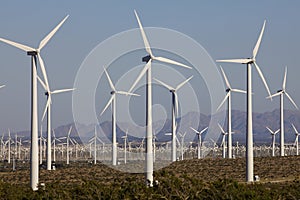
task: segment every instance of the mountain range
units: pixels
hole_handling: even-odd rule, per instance
[[[274,130],[279,129],[280,114],[279,109],[275,109],[275,110],[262,113],[253,113],[253,136],[255,144],[271,144],[271,136],[266,127],[267,126]],[[181,132],[186,132],[185,141],[196,141],[196,134],[189,128],[191,127],[200,130],[208,126],[212,118],[217,118],[221,116],[220,112],[214,115],[207,115],[194,112],[190,112],[185,115],[177,119],[178,129]],[[86,142],[94,136],[95,130],[95,124],[86,125],[77,123],[73,123],[58,127],[54,130],[57,138],[66,136],[70,126],[77,127],[72,129],[71,137],[79,139],[79,138],[84,142]],[[233,144],[237,141],[241,144],[245,144],[246,134],[246,112],[237,110],[232,110],[232,131],[234,132],[233,139]],[[119,143],[123,143],[122,135],[124,137],[126,130],[128,130],[128,141],[136,141],[140,142],[143,138],[145,134],[145,127],[138,127],[130,123],[119,122],[117,128],[117,140]],[[288,110],[284,110],[285,142],[288,143],[293,143],[295,139],[295,134],[290,123],[293,123],[300,131],[300,111]],[[163,142],[170,141],[172,138],[164,133],[171,133],[171,120],[167,119],[154,122],[153,127],[154,133],[158,142]],[[101,130],[98,126],[96,130],[99,138],[105,143],[110,143],[111,139],[111,121],[106,121],[100,124]],[[12,137],[16,134],[28,139],[30,138],[30,131],[20,131],[22,132],[12,133]],[[218,134],[220,134],[220,130],[216,128],[216,124],[209,126],[214,126],[214,130]],[[201,137],[208,139],[206,131]],[[279,132],[276,136],[276,142],[279,142]],[[223,127],[226,131],[226,120]],[[217,142],[221,141],[221,134],[220,136]],[[47,133],[44,132],[44,138]]]

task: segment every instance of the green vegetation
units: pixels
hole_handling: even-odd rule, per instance
[[[36,192],[31,191],[29,184],[29,169],[19,169],[14,172],[7,169],[0,173],[0,198],[3,199],[300,199],[300,194],[299,157],[278,157],[274,158],[259,158],[255,159],[255,174],[260,175],[261,181],[253,184],[248,184],[244,183],[244,177],[245,159],[239,159],[227,160],[219,159],[187,160],[173,163],[169,166],[155,172],[155,178],[160,183],[152,188],[146,188],[143,174],[129,174],[118,171],[101,164],[93,165],[85,163],[72,163],[68,166],[63,165],[55,171],[40,170],[40,182],[46,184],[45,188],[41,188]]]

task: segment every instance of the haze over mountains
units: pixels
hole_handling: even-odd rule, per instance
[[[270,112],[258,113],[253,113],[253,122],[254,144],[260,144],[264,143],[269,144],[271,143],[271,134],[267,131],[266,126],[270,127],[273,131],[279,129],[279,124],[280,116],[279,109],[276,109]],[[192,141],[196,141],[196,134],[190,129],[190,125],[196,128],[196,122],[199,121],[199,130],[208,126],[212,116],[201,114],[194,112],[190,112],[177,120],[185,123],[178,123],[181,127],[178,128],[187,132],[185,140],[187,142]],[[233,138],[233,142],[239,141],[240,145],[245,143],[246,129],[246,112],[237,110],[232,110],[232,128],[234,133]],[[285,140],[286,143],[293,143],[295,140],[295,134],[291,124],[292,122],[299,131],[300,129],[300,111],[288,110],[284,110]],[[125,130],[121,130],[119,126],[117,126],[117,141],[122,144],[124,139],[120,138],[125,135],[126,128],[128,131],[128,141],[140,141],[144,138],[145,128],[137,128],[129,123],[119,122],[118,124]],[[154,133],[158,142],[163,142],[170,141],[170,136],[164,135],[171,132],[171,120],[167,119],[166,121],[160,121],[154,122],[153,127]],[[76,124],[77,130],[73,129],[71,133],[71,137],[78,138],[78,132],[81,139],[86,142],[94,136],[95,126],[94,124],[88,125]],[[98,135],[104,143],[110,143],[111,139],[111,121],[106,121],[100,124],[102,130],[97,128]],[[65,136],[66,135],[71,124],[74,128],[74,123],[58,127],[54,130],[57,138]],[[30,136],[30,131],[17,132],[17,135],[28,139]],[[279,133],[276,136],[276,142],[279,142]],[[223,126],[226,131],[226,121]],[[15,133],[11,133],[12,137],[16,134]],[[203,137],[204,138],[206,133],[204,132]],[[8,136],[6,132],[4,136]],[[218,141],[220,142],[221,135]],[[209,138],[204,139],[209,141]],[[44,131],[44,138],[46,134]]]

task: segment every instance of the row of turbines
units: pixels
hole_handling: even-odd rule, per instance
[[[99,137],[95,126],[94,136],[90,138],[86,144],[81,142],[80,139],[71,136],[72,125],[65,136],[56,138],[53,130],[52,145],[52,158],[53,164],[52,169],[54,169],[56,161],[64,162],[68,165],[71,161],[75,162],[80,161],[97,163],[99,161],[106,163],[111,162],[113,149],[111,143],[106,143]],[[221,140],[219,143],[211,139],[214,146],[206,146],[207,141],[202,142],[201,134],[206,131],[208,127],[198,131],[192,128],[197,136],[195,141],[185,142],[186,131],[183,135],[179,131],[176,137],[176,150],[175,154],[178,155],[176,160],[180,160],[196,158],[200,159],[204,157],[223,158],[228,158],[228,153],[229,149],[225,139],[228,134],[223,129],[219,124],[222,135]],[[30,144],[30,140],[22,140],[23,137],[16,135],[12,138],[9,130],[7,136],[2,135],[0,142],[0,159],[9,163],[13,160],[28,161],[29,157]],[[145,137],[141,140],[134,139],[128,140],[128,131],[121,138],[124,142],[118,141],[117,146],[116,159],[117,165],[121,164],[125,164],[129,161],[140,161],[144,159],[145,147]],[[159,140],[153,137],[153,150],[154,160],[171,160],[173,156],[173,149],[172,140]],[[276,145],[274,137],[272,137],[272,141],[271,145],[260,145],[254,146],[254,157],[260,157],[275,156],[275,153],[280,156],[280,150],[279,145]],[[39,140],[39,164],[44,165],[44,159],[47,163],[47,141],[41,129]],[[293,144],[285,144],[285,155],[299,155],[299,151],[298,138],[299,134],[295,127],[296,139]],[[245,146],[236,141],[236,144],[232,146],[232,158],[241,157],[245,157]],[[267,128],[273,136],[279,132],[279,128],[275,133],[271,129]],[[165,135],[170,135],[173,133],[165,133]]]
[[[69,16],[66,16],[40,43],[37,49],[5,39],[0,38],[1,41],[25,51],[31,58],[31,83],[32,87],[31,94],[31,126],[30,159],[30,183],[31,187],[34,191],[38,189],[38,176],[39,172],[38,149],[38,127],[37,104],[37,82],[39,81],[46,92],[47,101],[42,120],[47,112],[47,169],[51,171],[51,102],[52,104],[51,95],[64,92],[73,91],[74,89],[51,90],[49,84],[45,66],[40,53],[43,48],[49,41],[63,24]],[[149,187],[153,187],[153,165],[154,161],[152,117],[152,62],[155,61],[175,65],[188,69],[192,69],[192,67],[167,58],[154,55],[139,17],[136,11],[134,11],[142,37],[146,52],[149,54],[141,59],[147,64],[145,66],[129,90],[130,91],[117,91],[106,69],[104,71],[108,80],[111,90],[111,98],[102,111],[101,116],[111,104],[112,108],[112,164],[116,166],[117,162],[116,119],[116,94],[136,96],[140,95],[133,93],[134,88],[144,75],[146,75],[146,138],[145,136],[146,146],[145,150],[146,158],[146,164],[145,168],[146,174],[146,183]],[[284,156],[284,138],[283,115],[283,97],[285,94],[297,109],[297,106],[285,89],[286,82],[287,68],[285,72],[283,84],[283,88],[272,96],[262,72],[256,62],[256,56],[258,52],[264,31],[266,22],[265,21],[254,49],[251,58],[241,59],[217,60],[217,62],[222,62],[243,64],[247,64],[247,90],[232,89],[223,69],[221,69],[227,88],[225,97],[218,109],[224,104],[227,99],[228,103],[227,132],[220,127],[223,137],[223,146],[225,146],[225,137],[228,136],[227,149],[228,158],[232,158],[232,140],[231,119],[231,92],[238,92],[247,94],[247,128],[246,151],[246,159],[247,163],[246,174],[246,181],[250,182],[254,181],[253,166],[253,141],[252,118],[252,64],[256,69],[268,92],[268,99],[280,95],[281,124],[280,147],[281,156]],[[176,120],[178,112],[178,101],[176,92],[188,82],[193,77],[191,76],[174,88],[161,80],[153,79],[169,90],[172,95],[172,128],[171,157],[172,161],[176,161],[177,157],[176,152],[177,152],[176,139],[177,127]],[[199,131],[193,128],[198,135],[200,141],[198,144],[198,158],[200,158],[202,146],[201,139],[201,135],[205,130]],[[37,75],[37,64],[39,64],[43,78],[43,80]],[[95,144],[98,139],[96,134],[93,139]],[[223,154],[225,155],[225,148],[223,149]]]

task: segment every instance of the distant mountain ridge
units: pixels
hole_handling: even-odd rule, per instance
[[[273,131],[279,129],[280,112],[278,108],[274,110],[262,113],[253,113],[253,136],[255,144],[265,143],[267,144],[271,143],[271,134],[267,131],[266,126],[270,127]],[[180,125],[179,129],[187,132],[186,137],[186,141],[191,141],[196,140],[196,134],[189,128],[191,126],[199,130],[204,128],[209,125],[210,120],[215,116],[211,115],[200,114],[196,112],[190,112],[176,120]],[[66,136],[70,126],[73,126],[71,136],[79,139],[79,137],[85,142],[94,136],[95,126],[94,124],[88,125],[80,124],[76,124],[77,129],[74,128],[74,123],[69,124],[58,127],[54,130],[57,138]],[[246,134],[246,112],[237,110],[232,110],[232,129],[235,134],[233,136],[233,142],[239,141],[239,143],[245,143]],[[288,110],[284,110],[285,122],[284,120],[285,132],[285,143],[293,143],[295,140],[295,134],[290,123],[293,123],[300,131],[300,111]],[[144,138],[145,128],[141,127],[138,128],[129,123],[119,122],[117,128],[117,141],[122,144],[124,139],[120,138],[125,135],[126,128],[129,132],[128,137],[129,141],[140,141]],[[164,121],[157,121],[153,123],[153,129],[158,141],[162,142],[166,141],[170,141],[170,136],[164,134],[171,132],[171,120],[168,119]],[[100,124],[102,130],[97,129],[99,138],[107,144],[111,141],[111,121],[106,121]],[[11,133],[12,137],[16,134],[28,139],[30,138],[30,131],[21,131],[16,133]],[[279,142],[279,133],[276,136],[276,142]],[[226,121],[223,126],[226,131]],[[196,122],[199,121],[198,128]],[[43,132],[44,136],[47,134]],[[123,130],[120,129],[121,126]],[[203,135],[204,138],[205,133]]]

